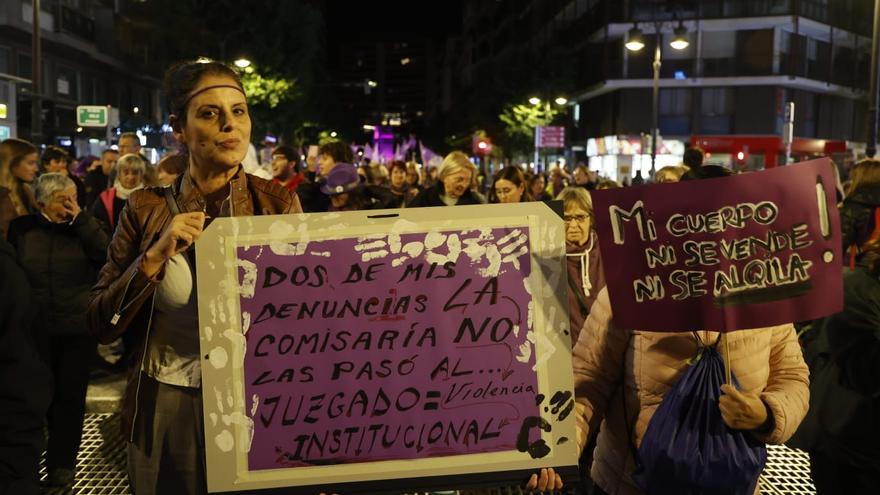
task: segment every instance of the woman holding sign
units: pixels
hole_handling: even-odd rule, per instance
[[[122,414],[124,432],[127,438],[130,484],[138,495],[158,493],[193,494],[206,492],[199,348],[198,308],[193,246],[212,217],[301,212],[298,197],[282,187],[245,173],[241,166],[250,142],[251,124],[245,92],[237,73],[221,63],[202,60],[177,64],[166,72],[164,86],[173,134],[182,146],[189,166],[171,187],[134,191],[120,216],[119,223],[108,251],[108,258],[93,289],[88,315],[90,329],[100,342],[109,343],[125,334],[135,335],[137,346],[131,363]]]
[[[757,493],[758,478],[766,460],[765,444],[782,444],[794,434],[809,409],[808,371],[792,324],[732,331],[723,335],[710,329],[666,332],[627,328],[616,324],[607,287],[599,292],[573,350],[574,383],[577,406],[578,445],[582,450],[590,439],[597,438],[590,475],[600,494],[679,493],[719,493],[738,495]],[[551,487],[552,477],[543,473],[530,480],[529,487]],[[695,178],[710,177],[718,171],[700,168]]]
[[[720,333],[709,331],[675,333],[642,331],[622,328],[615,325],[607,288],[600,292],[575,346],[573,362],[577,405],[578,445],[582,450],[590,438],[598,437],[590,475],[597,489],[594,493],[640,494],[647,490],[654,493],[683,493],[681,486],[695,487],[693,479],[683,480],[678,486],[666,482],[662,485],[633,481],[647,470],[659,468],[647,464],[643,447],[655,414],[688,370],[700,362],[695,356],[709,356],[702,350],[712,348],[720,339]],[[729,365],[739,384],[738,388],[729,384],[721,385],[719,402],[700,404],[701,409],[718,408],[723,423],[730,432],[738,432],[749,446],[767,443],[782,444],[792,436],[807,412],[809,398],[807,369],[793,326],[788,325],[731,332],[723,337],[729,340]],[[747,481],[745,490],[719,490],[718,484],[724,485],[724,479],[714,473],[692,471],[693,475],[714,488],[692,489],[686,493],[757,493],[757,473]],[[677,445],[670,443],[664,450],[687,466],[689,461],[703,461],[693,452],[676,450]],[[552,476],[543,473],[530,479],[529,488],[558,487]],[[732,454],[726,442],[717,442],[720,447],[712,456],[722,460]],[[728,466],[733,466],[742,459],[729,459]]]

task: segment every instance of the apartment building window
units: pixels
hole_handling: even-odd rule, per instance
[[[760,30],[742,30],[736,32],[736,49],[735,66],[737,71],[736,75],[740,76],[757,75],[768,75],[773,73],[773,53],[774,31],[770,29],[762,29]]]
[[[0,46],[0,73],[12,74],[12,53],[10,48]]]
[[[813,79],[825,81],[829,79],[830,75],[831,44],[811,38],[807,38],[807,77]]]
[[[700,90],[700,127],[699,132],[705,134],[727,134],[731,133],[731,121],[733,102],[733,90],[730,88],[704,88]]]
[[[30,55],[19,53],[17,63],[17,74],[18,76],[26,79],[30,79],[32,75],[32,60]]]
[[[83,74],[81,78],[82,83],[81,100],[84,104],[92,104],[97,101],[95,93],[96,91],[96,82],[94,77],[86,74]]]
[[[703,31],[702,39],[703,77],[719,77],[732,75],[736,50],[736,31],[721,31],[717,32]]]
[[[817,137],[817,119],[818,95],[812,92],[803,90],[791,90],[791,97],[795,104],[796,113],[795,126],[794,132],[796,136],[807,137]]]
[[[692,103],[692,90],[688,88],[677,88],[673,89],[661,89],[659,93],[659,122],[660,132],[665,135],[685,135],[690,134],[690,127]]]
[[[732,0],[701,0],[699,3],[699,9],[701,13],[701,17],[735,17],[758,16],[789,14],[792,12],[791,0],[772,0],[754,1]]]
[[[63,66],[58,66],[56,72],[56,88],[58,96],[68,99],[79,101],[79,88],[77,71]]]

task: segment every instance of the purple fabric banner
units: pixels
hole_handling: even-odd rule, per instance
[[[422,158],[422,162],[425,166],[434,159],[438,157],[442,159],[441,157],[431,150],[425,146],[420,142],[419,143],[420,153]]]
[[[764,171],[725,178],[690,181],[592,192],[596,224],[615,322],[618,327],[652,331],[731,330],[755,328],[818,318],[839,311],[842,306],[842,272],[840,225],[835,196],[835,183],[830,160],[821,159]]]
[[[248,459],[251,470],[494,452],[515,449],[524,420],[539,415],[534,353],[528,352],[531,311],[527,282],[531,269],[527,228],[500,228],[477,231],[438,232],[313,241],[296,253],[261,245],[238,249],[239,260],[256,267],[253,297],[240,298],[248,348],[244,360],[245,395],[255,428]]]

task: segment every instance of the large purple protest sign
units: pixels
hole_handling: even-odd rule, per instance
[[[841,245],[832,163],[826,158],[761,172],[730,177],[593,192],[593,203],[601,250],[616,326],[650,331],[737,330],[808,320],[834,313],[842,308]]]
[[[247,343],[244,361],[244,390],[254,427],[248,458],[249,471],[516,450],[524,419],[539,415],[534,355],[528,341],[532,323],[532,300],[527,284],[531,269],[527,227],[385,235],[309,241],[307,249],[289,249],[259,245],[237,248],[237,258],[247,267],[240,282],[254,288],[241,294],[240,305]]]

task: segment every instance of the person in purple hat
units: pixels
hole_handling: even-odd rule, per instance
[[[382,202],[372,194],[368,194],[367,189],[363,182],[354,165],[347,163],[337,163],[327,174],[326,179],[320,187],[321,192],[330,197],[330,205],[328,211],[351,211],[381,208]]]

